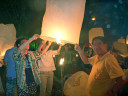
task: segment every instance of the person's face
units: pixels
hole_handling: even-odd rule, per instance
[[[27,54],[29,49],[29,44],[26,46],[25,47],[22,52],[24,53],[22,54]],[[22,40],[21,44],[25,43],[27,40],[23,39],[25,40]]]
[[[107,53],[107,44],[104,44],[101,40],[97,39],[95,40],[94,40],[92,48],[93,48],[94,52],[98,55],[105,55],[103,54]]]

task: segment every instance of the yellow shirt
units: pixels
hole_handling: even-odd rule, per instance
[[[89,76],[88,81],[87,88],[87,92],[88,96],[105,96],[106,92],[112,88],[115,82],[115,79],[113,79],[124,75],[124,73],[120,66],[119,65],[115,57],[108,52],[109,53],[106,53],[103,57],[99,59],[97,58],[98,56],[96,55],[91,58],[89,58],[89,62],[92,66],[92,70]]]

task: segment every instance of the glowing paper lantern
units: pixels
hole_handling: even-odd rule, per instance
[[[127,57],[128,55],[128,49],[126,44],[125,43],[115,42],[113,44],[114,49],[118,51],[119,54],[123,57]]]
[[[102,28],[92,28],[91,30],[90,28],[89,35],[89,43],[92,44],[93,37],[94,38],[98,36],[103,36],[104,38],[104,33]]]
[[[14,46],[14,45],[16,38],[16,30],[13,24],[9,24],[5,25],[4,24],[0,24],[0,59],[3,59],[6,51]]]
[[[64,95],[67,96],[87,96],[86,93],[86,87],[88,80],[88,74],[82,71],[78,71],[80,72],[77,72],[71,76],[67,79],[64,85]]]
[[[41,36],[42,39],[52,41],[61,40],[62,43],[70,43],[74,44],[79,43],[79,39],[82,23],[84,15],[85,5],[86,0],[47,0],[46,5],[46,11],[44,16],[43,19],[42,23]]]
[[[125,45],[125,39],[118,39],[119,44],[120,43],[124,43]]]

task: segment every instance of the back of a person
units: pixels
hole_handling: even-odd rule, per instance
[[[16,78],[15,64],[15,63],[12,56],[14,51],[16,48],[17,47],[13,47],[12,49],[7,50],[7,51],[5,55],[5,61],[7,64],[7,70],[6,77],[9,77]]]
[[[41,60],[37,61],[39,62],[40,70],[41,71],[51,71],[56,70],[53,58],[52,50],[47,51],[44,55],[41,55]]]

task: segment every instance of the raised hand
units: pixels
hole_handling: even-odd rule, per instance
[[[48,44],[50,47],[52,43],[52,41],[49,41]]]
[[[40,36],[41,35],[35,34],[34,34],[31,39],[34,40],[38,39]]]
[[[79,45],[77,44],[75,44],[74,49],[77,51],[81,51],[81,49]]]

